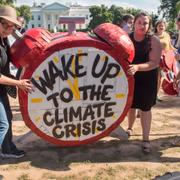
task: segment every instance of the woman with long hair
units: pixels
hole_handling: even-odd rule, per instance
[[[159,39],[155,36],[150,34],[151,24],[151,17],[144,12],[142,12],[135,16],[134,25],[134,31],[129,35],[134,45],[135,49],[135,56],[131,65],[129,65],[128,74],[133,75],[135,80],[135,82],[133,102],[128,114],[128,127],[127,132],[130,136],[132,134],[132,130],[135,119],[136,109],[140,109],[140,116],[142,128],[143,138],[142,145],[142,149],[144,153],[150,153],[150,144],[149,137],[151,125],[152,116],[151,111],[152,105],[153,107],[156,103],[157,90],[158,68],[159,64],[161,55],[161,45]]]

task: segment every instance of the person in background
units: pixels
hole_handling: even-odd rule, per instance
[[[179,69],[179,71],[176,78],[175,77],[174,83],[176,88],[180,88],[179,85],[180,85],[180,16],[178,16],[176,22],[177,28],[179,32],[178,40],[177,41],[176,45],[177,51],[175,55],[175,59],[178,61],[179,61],[177,64],[177,65]]]
[[[129,35],[132,31],[134,20],[134,16],[130,14],[127,14],[123,16],[121,25],[119,26]],[[113,137],[120,139],[124,139],[128,138],[127,133],[123,130],[121,126],[117,126],[119,127],[117,128],[109,134],[112,138]],[[140,117],[140,114],[138,110],[137,116]]]
[[[175,32],[171,31],[169,31],[169,34],[171,39],[171,43],[173,47],[175,47],[177,36],[177,34]]]
[[[21,26],[21,27],[18,28],[18,30],[22,35],[26,30],[25,25],[25,21],[24,17],[20,16],[16,19],[20,22]]]
[[[21,25],[17,20],[16,10],[13,8],[9,6],[1,6],[0,9],[0,136],[1,156],[4,158],[19,158],[24,156],[26,153],[22,150],[18,150],[16,146],[12,141],[12,114],[10,106],[6,88],[6,85],[16,86],[22,90],[26,93],[31,92],[32,90],[32,86],[29,79],[25,79],[17,80],[7,77],[9,76],[9,60],[10,62],[9,53],[9,45],[7,39],[8,36],[13,33],[13,32],[17,26],[21,26]]]
[[[127,14],[123,16],[122,21],[123,19],[122,25],[121,25],[123,30],[128,33],[128,34],[132,32],[132,29],[134,21],[134,16],[130,14]]]
[[[179,71],[176,78],[174,80],[175,89],[176,89],[180,88],[179,86],[180,82],[180,71]]]
[[[178,49],[176,54],[175,57],[177,61],[180,61],[180,16],[178,17],[177,18],[176,23],[179,34],[178,35],[177,41],[175,47]]]
[[[155,25],[155,29],[154,31],[155,35],[159,38],[160,42],[161,42],[162,50],[167,51],[172,50],[176,50],[173,46],[171,42],[171,39],[169,33],[166,32],[166,24],[165,20],[161,19],[162,20],[157,21]]]
[[[178,35],[177,40],[175,46],[177,49],[180,48],[180,15],[179,15],[176,20],[176,24],[178,32]]]
[[[142,12],[137,14],[134,21],[134,32],[131,33],[130,36],[135,48],[135,56],[131,65],[130,64],[127,72],[129,75],[133,75],[135,80],[134,94],[131,108],[128,113],[128,125],[127,134],[131,137],[133,130],[132,130],[136,115],[135,117],[136,109],[140,109],[140,116],[143,136],[142,145],[142,151],[145,153],[150,153],[151,148],[150,144],[149,137],[151,126],[151,122],[152,118],[151,109],[156,103],[157,90],[158,68],[161,56],[162,48],[159,39],[154,35],[150,35],[151,23],[151,18],[146,12]]]
[[[166,31],[166,24],[165,20],[161,19],[162,20],[158,20],[155,24],[154,32],[155,34],[159,39],[161,43],[162,49],[164,52],[172,50],[176,51],[174,50],[177,50],[173,47],[170,36]],[[162,78],[161,74],[161,70],[159,67],[158,76],[158,84],[157,89],[158,87],[158,93],[161,85],[161,78]],[[162,101],[159,97],[158,95],[157,97],[157,101],[161,102]]]
[[[133,29],[134,17],[132,14],[128,14],[124,15],[122,19],[123,19],[122,29],[129,34],[131,33]],[[137,115],[137,118],[140,118],[140,112],[138,109],[137,113],[136,117]]]
[[[17,31],[14,31],[13,35],[15,39],[18,39],[22,37],[23,33],[25,33],[26,29],[25,28],[25,21],[24,17],[21,16],[17,17],[18,22],[22,25],[20,26],[15,30]],[[16,76],[15,74],[16,79],[20,79],[21,74],[22,70],[22,67],[21,67],[17,69]]]

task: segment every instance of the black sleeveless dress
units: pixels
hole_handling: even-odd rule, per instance
[[[151,107],[156,104],[157,88],[158,74],[158,70],[157,68],[149,71],[146,71],[136,72],[134,76],[135,82],[134,93],[133,102],[131,108],[134,108],[139,109],[143,111],[147,111],[151,110]],[[145,63],[149,61],[149,51],[151,50],[147,50],[148,45],[151,46],[150,43],[150,35],[148,36],[143,40],[139,42],[137,41],[135,41],[133,33],[131,33],[130,36],[135,48],[135,56],[133,60],[132,64],[138,64]]]

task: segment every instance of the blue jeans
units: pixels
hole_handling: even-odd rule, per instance
[[[0,97],[0,146],[1,146],[4,140],[6,134],[9,128],[8,118],[6,113],[6,109],[5,108],[3,99]]]
[[[1,100],[6,114],[8,126],[8,129],[6,133],[5,132],[5,136],[2,143],[1,148],[2,153],[7,154],[11,153],[12,152],[17,150],[16,146],[15,145],[12,141],[13,138],[11,137],[13,136],[12,133],[12,112],[10,107],[9,100],[7,94],[3,94],[5,95],[1,96]],[[1,114],[1,110],[0,112]]]

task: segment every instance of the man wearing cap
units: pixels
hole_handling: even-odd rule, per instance
[[[21,26],[20,22],[17,19],[16,10],[13,8],[9,6],[1,6],[0,9],[0,144],[2,152],[1,151],[1,156],[4,158],[19,158],[24,156],[24,151],[20,150],[17,149],[15,145],[12,141],[12,113],[10,107],[9,100],[8,98],[6,85],[16,86],[17,87],[21,89],[27,93],[31,91],[32,89],[32,85],[31,85],[29,80],[27,79],[16,80],[8,77],[9,75],[9,47],[8,43],[7,38],[10,34],[12,34],[17,26]]]

